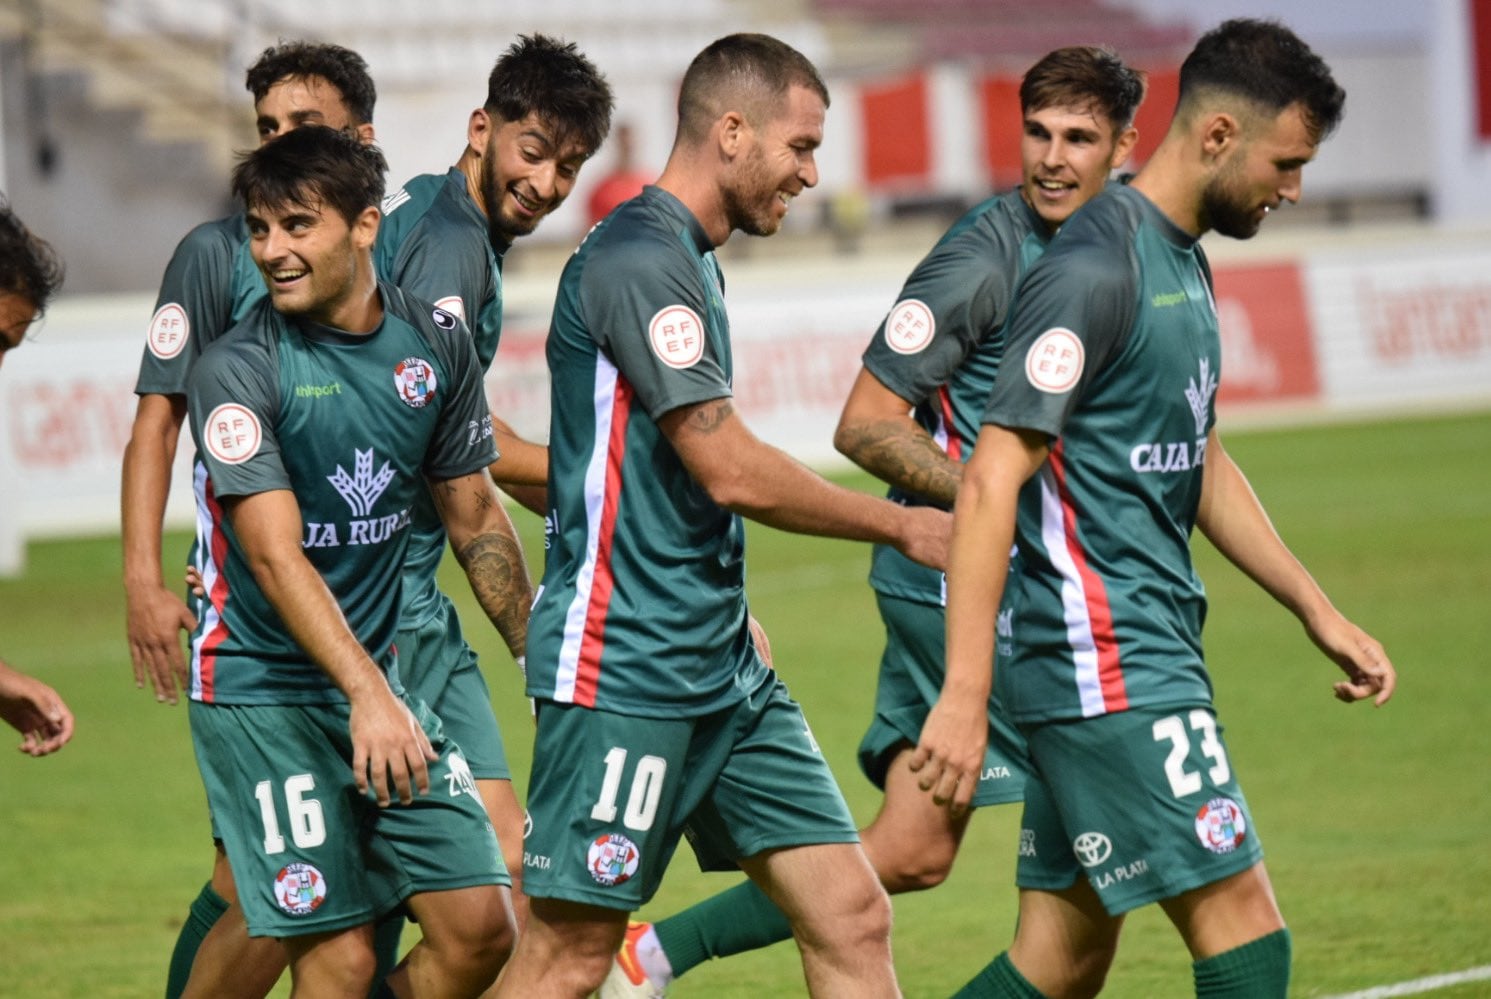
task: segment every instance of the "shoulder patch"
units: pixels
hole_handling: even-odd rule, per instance
[[[162,305],[154,314],[148,327],[147,346],[151,353],[159,359],[168,360],[175,357],[185,348],[190,336],[190,323],[184,308],[179,304],[173,302]]]
[[[443,311],[463,320],[466,318],[462,297],[456,295],[445,297],[434,303],[437,311],[434,316],[435,322],[444,329],[452,329],[454,324],[447,325],[439,314]]]
[[[935,318],[929,307],[922,301],[915,299],[904,299],[894,306],[885,323],[885,337],[887,345],[896,352],[907,355],[919,353],[929,345],[935,333]]]
[[[224,403],[213,409],[204,423],[203,432],[204,443],[209,453],[221,463],[233,465],[240,464],[252,458],[258,453],[262,439],[262,429],[258,416],[246,407],[236,403]]]
[[[1025,359],[1025,371],[1027,379],[1034,388],[1050,394],[1060,394],[1070,391],[1079,381],[1084,367],[1085,351],[1081,340],[1069,329],[1058,327],[1043,332],[1028,349]]]
[[[658,311],[649,322],[648,335],[651,349],[663,362],[673,368],[680,369],[691,367],[702,358],[705,338],[704,326],[698,314],[685,305],[679,304],[666,307]]]
[[[416,409],[423,408],[434,398],[437,387],[437,377],[432,364],[423,358],[410,357],[405,359],[394,367],[394,385],[401,399],[406,405]],[[452,319],[449,314],[437,310],[435,315]],[[445,326],[448,330],[452,326]]]

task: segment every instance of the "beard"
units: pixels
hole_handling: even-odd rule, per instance
[[[759,147],[754,147],[740,167],[737,182],[726,190],[724,199],[727,216],[732,228],[753,236],[770,236],[779,230],[782,220],[776,216],[774,208],[777,198],[777,185],[767,170],[764,156]]]
[[[1258,231],[1262,220],[1258,211],[1259,205],[1250,201],[1239,189],[1237,178],[1239,171],[1229,166],[1210,180],[1202,193],[1201,210],[1202,231],[1213,230],[1227,237],[1242,240],[1251,239]]]
[[[536,228],[542,216],[531,221],[508,218],[503,210],[506,203],[505,189],[499,182],[495,171],[496,153],[494,139],[489,141],[481,162],[481,190],[483,202],[487,208],[487,224],[489,243],[501,254],[518,238],[529,234]]]

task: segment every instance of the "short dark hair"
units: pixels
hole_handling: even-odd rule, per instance
[[[720,115],[730,110],[738,110],[754,124],[760,124],[763,118],[778,109],[792,86],[802,86],[816,93],[827,107],[829,103],[828,89],[816,68],[801,52],[771,36],[753,33],[739,33],[717,39],[696,56],[685,73],[678,98],[679,135],[695,141],[703,138]]]
[[[245,85],[257,104],[274,85],[288,78],[321,77],[336,87],[356,124],[372,123],[376,96],[376,90],[365,60],[355,51],[336,44],[293,41],[266,48],[255,63],[247,70]]]
[[[1129,127],[1147,89],[1144,74],[1124,64],[1110,48],[1094,46],[1072,46],[1054,50],[1035,63],[1024,75],[1020,89],[1021,110],[1026,114],[1052,107],[1082,108],[1104,116],[1110,121],[1116,134]]]
[[[38,314],[42,313],[53,295],[63,283],[64,271],[60,258],[49,244],[33,234],[13,212],[4,197],[0,194],[0,293],[14,294],[31,303]]]
[[[1329,135],[1341,121],[1346,94],[1333,78],[1327,64],[1288,28],[1276,21],[1241,18],[1227,21],[1203,35],[1182,65],[1179,77],[1179,109],[1186,111],[1193,109],[1203,94],[1220,92],[1238,97],[1272,117],[1294,104],[1300,104],[1313,139],[1317,142]]]
[[[500,56],[490,73],[484,110],[506,121],[519,121],[534,113],[562,137],[574,136],[591,153],[598,149],[610,130],[614,99],[608,80],[575,45],[540,33],[522,35]]]
[[[257,204],[275,207],[287,205],[310,207],[318,203],[334,207],[350,225],[366,208],[379,206],[384,195],[387,164],[380,149],[347,132],[313,124],[288,132],[284,136],[242,155],[232,174],[232,193],[247,208]]]

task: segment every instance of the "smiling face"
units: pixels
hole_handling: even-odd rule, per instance
[[[751,235],[768,236],[778,231],[789,209],[791,199],[819,181],[814,152],[822,142],[826,106],[821,96],[807,87],[795,85],[790,88],[777,114],[757,127],[743,126],[747,133],[730,181],[723,191],[729,225]]]
[[[1130,127],[1115,135],[1113,124],[1107,117],[1088,108],[1065,106],[1049,106],[1025,114],[1020,148],[1022,163],[1022,195],[1053,233],[1080,207],[1103,189],[1112,170],[1127,159],[1137,137],[1137,131]]]
[[[290,203],[276,206],[252,204],[247,211],[251,255],[264,277],[273,306],[284,315],[299,317],[340,329],[362,332],[351,317],[360,303],[358,290],[371,280],[369,253],[378,227],[379,210],[367,207],[350,225],[338,211],[316,200],[309,206]]]
[[[1202,231],[1212,229],[1223,235],[1245,240],[1256,234],[1266,214],[1286,201],[1296,203],[1301,195],[1303,166],[1315,156],[1317,142],[1299,105],[1290,105],[1272,119],[1261,119],[1251,126],[1252,135],[1243,139],[1219,167],[1203,191],[1200,212]]]
[[[593,151],[574,138],[562,137],[534,111],[521,120],[504,122],[484,110],[474,111],[470,137],[474,148],[481,149],[481,199],[488,218],[489,234],[495,243],[508,243],[535,230],[543,218],[559,207],[571,192],[582,167]]]

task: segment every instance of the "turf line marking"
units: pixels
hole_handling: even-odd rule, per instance
[[[1395,984],[1380,986],[1360,991],[1325,997],[1323,999],[1389,999],[1393,997],[1414,995],[1438,990],[1469,982],[1491,980],[1491,964],[1455,972],[1431,976]]]

